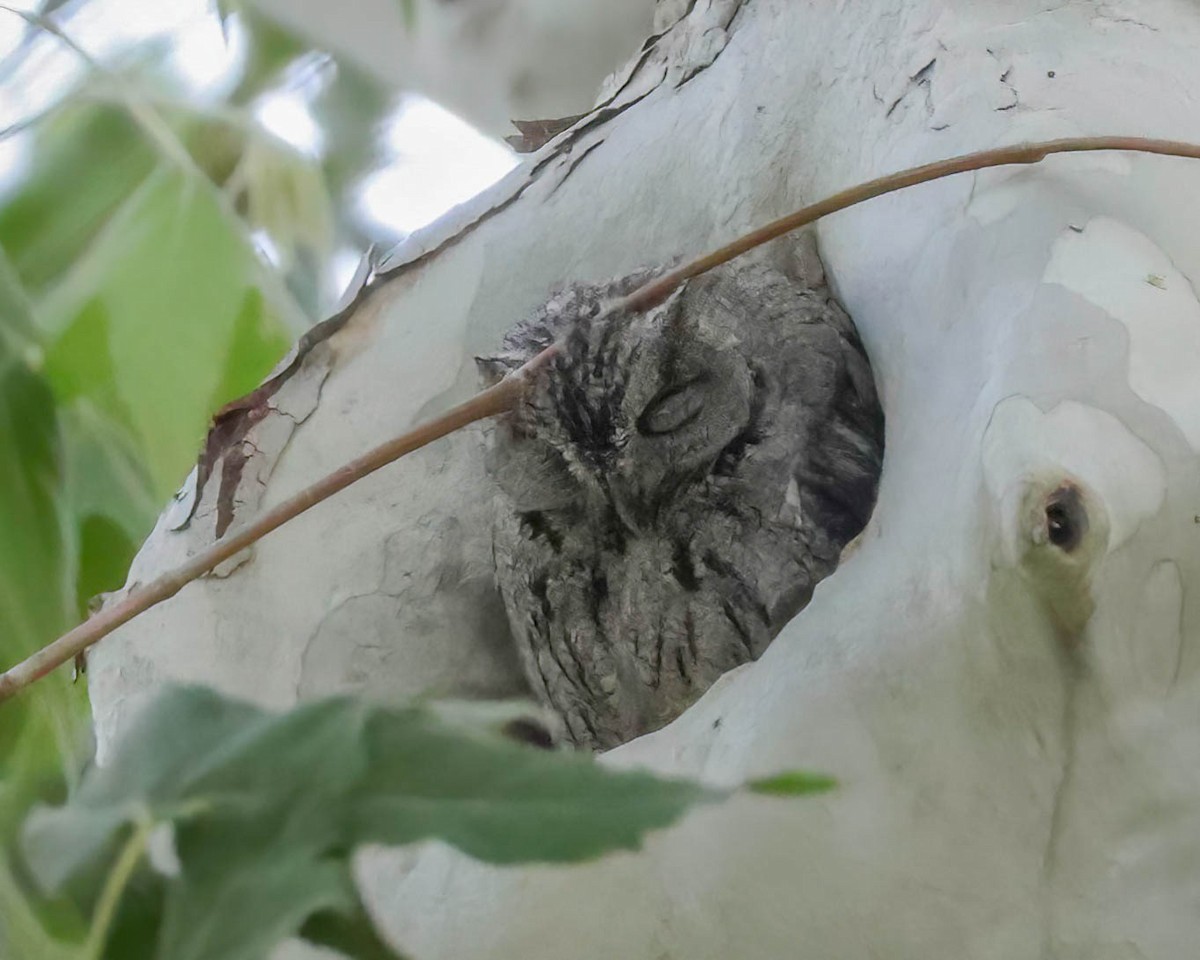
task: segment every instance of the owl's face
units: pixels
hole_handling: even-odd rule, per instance
[[[685,488],[702,480],[714,469],[723,452],[751,426],[755,388],[753,371],[730,332],[689,324],[683,315],[682,302],[677,296],[648,314],[614,316],[578,322],[567,331],[560,355],[543,371],[524,409],[497,428],[505,434],[494,446],[491,469],[518,512],[612,509],[632,533],[650,526],[664,506],[677,501]]]

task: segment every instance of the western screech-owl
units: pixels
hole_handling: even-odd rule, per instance
[[[507,335],[500,355],[478,361],[486,376],[498,378],[556,340],[563,350],[537,377],[526,405],[496,423],[488,465],[500,489],[494,541],[496,576],[527,676],[535,693],[563,719],[568,737],[581,747],[608,748],[662,726],[684,710],[725,671],[760,656],[775,634],[807,602],[816,583],[835,569],[841,548],[863,528],[873,506],[883,451],[883,419],[867,358],[852,323],[825,286],[762,262],[731,265],[689,282],[665,304],[642,315],[624,313],[596,319],[605,305],[653,275],[646,270],[607,284],[567,287]]]

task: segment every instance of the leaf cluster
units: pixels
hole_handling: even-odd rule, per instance
[[[360,225],[332,213],[377,158],[375,125],[392,103],[389,94],[238,4],[225,4],[224,17],[237,16],[247,55],[216,96],[192,94],[174,78],[162,43],[147,43],[98,62],[72,36],[73,15],[86,4],[50,2],[33,14],[1,13],[26,19],[26,35],[17,51],[0,64],[0,83],[20,83],[22,59],[52,49],[68,51],[82,69],[80,79],[42,111],[0,133],[26,159],[0,188],[0,660],[14,664],[81,617],[93,596],[118,587],[160,507],[192,465],[211,412],[257,385],[298,333],[325,309],[332,248],[366,244]],[[32,798],[56,795],[70,786],[77,756],[88,751],[86,690],[59,670],[3,712],[0,722],[0,956],[51,956],[36,930],[74,924],[72,908],[52,905],[30,912],[3,852]],[[320,122],[337,113],[321,156],[307,156],[270,135],[257,119],[256,104],[311,61],[329,76],[312,107]],[[282,252],[278,265],[266,262],[255,239],[262,235]]]
[[[92,921],[85,941],[95,958],[154,958],[158,960],[250,960],[262,957],[285,937],[299,936],[359,959],[392,956],[359,898],[351,876],[351,854],[363,844],[404,845],[435,838],[490,864],[579,862],[615,850],[636,850],[648,832],[668,826],[692,806],[725,799],[729,792],[639,772],[612,772],[586,754],[536,749],[504,737],[511,723],[445,707],[388,708],[346,698],[323,700],[277,715],[198,687],[171,688],[150,706],[106,766],[91,770],[66,804],[36,809],[26,822],[21,845],[24,865],[44,896],[66,898]],[[824,779],[788,774],[751,788],[771,795],[812,793],[830,786]],[[171,842],[165,869],[144,855],[153,837]]]

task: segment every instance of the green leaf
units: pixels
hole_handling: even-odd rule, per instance
[[[70,529],[62,502],[58,428],[52,392],[18,352],[22,340],[32,343],[27,302],[18,282],[4,263],[0,294],[7,309],[0,309],[0,655],[6,667],[54,637],[69,622],[72,567]],[[84,714],[84,702],[60,674],[45,678],[36,688],[0,708],[0,956],[76,960],[74,948],[56,942],[46,928],[47,912],[22,889],[3,851],[26,808],[44,789],[60,780],[64,759],[76,745]]]
[[[216,883],[207,878],[194,882],[186,875],[169,891],[157,955],[158,960],[260,960],[278,943],[297,932],[312,913],[352,908],[353,896],[344,865],[331,859],[314,861],[308,849],[277,846],[269,847],[270,856],[233,861]]]
[[[313,913],[302,925],[299,932],[300,937],[312,944],[333,950],[353,960],[402,960],[401,955],[395,951],[381,938],[365,908],[358,899],[355,891],[356,903],[348,910],[324,910]]]
[[[54,398],[44,381],[11,355],[0,355],[0,490],[0,588],[0,643],[7,658],[27,652],[70,619],[71,581],[63,511],[59,495],[61,472]]]
[[[27,818],[24,831],[25,843],[24,850],[26,863],[43,894],[54,896],[61,894],[70,880],[87,870],[99,870],[119,846],[136,811],[122,806],[103,806],[96,808],[74,804],[53,810],[37,808]]]
[[[124,892],[105,947],[104,960],[132,960],[153,957],[159,940],[168,880],[144,862],[131,879]]]
[[[353,801],[352,838],[359,843],[405,844],[431,838],[440,839],[479,859],[495,863],[580,861],[617,849],[638,849],[646,832],[670,825],[694,804],[718,800],[725,795],[687,781],[663,780],[642,772],[615,772],[598,765],[590,755],[529,749],[490,734],[468,735],[427,710],[410,709],[374,712],[368,724],[369,772]]]
[[[107,223],[100,238],[44,306],[44,324],[55,338],[47,353],[46,374],[63,402],[82,397],[130,432],[141,449],[157,500],[166,499],[193,462],[219,391],[229,388],[234,396],[252,389],[271,366],[285,340],[279,324],[264,311],[261,297],[253,290],[259,263],[239,224],[227,218],[210,185],[173,170],[161,169],[144,184]]]
[[[28,863],[48,893],[54,893],[91,864],[96,851],[112,847],[128,824],[148,815],[155,821],[181,824],[177,842],[187,844],[192,826],[214,818],[231,818],[229,824],[269,822],[269,833],[300,841],[312,826],[312,812],[295,801],[307,795],[344,794],[361,774],[366,755],[361,742],[362,716],[354,703],[330,701],[303,706],[282,718],[200,688],[181,688],[154,701],[106,766],[92,770],[67,806],[35,811],[27,823],[22,845]],[[207,838],[210,853],[224,845],[223,834]],[[237,836],[228,854],[237,858],[244,838]]]
[[[151,492],[149,478],[141,462],[133,439],[125,429],[83,397],[59,409],[64,441],[65,493],[69,508],[76,517],[102,516],[111,520],[132,538],[146,535],[161,505]]]
[[[184,864],[183,876],[167,885],[158,953],[165,960],[216,960],[257,957],[300,926],[313,911],[354,908],[342,863],[327,854],[331,850],[346,852],[337,805],[363,773],[362,708],[348,701],[330,701],[304,706],[281,718],[199,689],[184,689],[152,706],[107,766],[92,773],[67,807],[35,811],[27,825],[22,849],[47,893],[64,889],[73,878],[103,873],[93,869],[98,854],[115,851],[128,824],[148,813],[155,821],[175,823],[176,848]]]
[[[349,856],[358,844],[440,838],[475,856],[499,863],[576,860],[638,846],[646,832],[670,824],[694,803],[716,800],[727,794],[689,783],[606,769],[589,756],[521,747],[494,732],[504,711],[382,708],[343,698],[319,701],[277,716],[197,687],[166,691],[146,710],[104,768],[92,769],[64,807],[38,809],[28,820],[21,847],[27,863],[47,894],[68,891],[86,904],[94,900],[106,860],[122,847],[131,824],[172,823],[181,874],[164,882],[160,921],[151,909],[144,922],[160,926],[157,960],[252,960],[297,931],[366,960],[392,956],[371,929],[349,879]]]
[[[146,710],[104,768],[92,769],[66,806],[38,809],[27,821],[22,848],[28,865],[46,894],[69,892],[86,905],[94,900],[105,862],[126,844],[131,825],[172,824],[180,872],[126,912],[135,920],[116,924],[123,942],[149,942],[156,929],[156,960],[257,960],[281,940],[296,934],[360,960],[392,960],[394,954],[375,930],[351,883],[350,855],[358,845],[440,839],[477,858],[497,864],[581,861],[615,850],[639,848],[647,832],[674,824],[690,807],[730,796],[695,783],[607,769],[588,754],[526,748],[498,734],[519,714],[510,706],[379,707],[344,698],[319,701],[276,715],[197,687],[167,690]],[[751,791],[772,795],[797,795],[829,789],[833,781],[806,773],[788,773],[749,784]]]
[[[77,616],[85,616],[90,598],[121,586],[139,545],[152,528],[160,506],[134,441],[128,430],[101,411],[88,399],[81,397],[60,410],[65,466],[65,503],[77,526],[78,564],[76,588]]]
[[[0,854],[0,956],[8,958],[27,958],[39,960],[89,960],[82,944],[62,942],[53,937],[37,910],[34,902],[18,882],[9,863]]]
[[[0,248],[0,359],[0,364],[6,365],[30,357],[37,349],[37,333],[31,305],[19,278],[6,253]],[[0,365],[0,376],[5,372]]]
[[[0,204],[0,244],[7,250],[23,283],[36,297],[46,290],[88,247],[108,219],[150,173],[155,164],[155,152],[122,108],[72,105],[59,110],[40,124],[33,142],[29,172],[20,178],[15,189]]]
[[[750,792],[767,796],[794,797],[821,793],[831,791],[837,787],[837,781],[827,776],[799,771],[790,771],[770,777],[747,782],[746,787]]]
[[[232,399],[242,396],[254,388],[289,349],[291,341],[269,310],[259,289],[255,287],[248,287],[234,325],[232,338],[224,371],[210,404],[211,410],[216,410]]]
[[[150,480],[140,459],[134,439],[122,425],[107,415],[86,397],[78,397],[59,409],[64,440],[66,500],[72,513],[79,518],[97,515],[110,519],[132,538],[145,535],[161,507],[150,488]]]
[[[0,337],[0,658],[7,667],[60,634],[73,617],[73,556],[70,527],[63,501],[59,434],[53,394],[41,377],[29,369],[24,359],[13,354],[11,338]],[[47,678],[21,698],[0,707],[0,843],[11,832],[22,810],[46,781],[61,772],[61,764],[79,743],[85,703],[60,672]]]

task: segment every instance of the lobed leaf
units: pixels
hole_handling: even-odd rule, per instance
[[[91,245],[106,222],[155,167],[154,149],[144,141],[134,122],[120,108],[71,105],[54,112],[37,128],[29,171],[0,205],[0,243],[10,256],[22,282],[35,298],[42,296]],[[64,188],[69,189],[69,201],[64,196]]]
[[[83,396],[132,432],[140,445],[158,499],[168,497],[192,462],[212,409],[225,399],[220,391],[245,392],[253,387],[286,345],[282,329],[265,311],[262,298],[254,288],[258,262],[239,225],[227,218],[209,185],[183,173],[161,168],[138,189],[104,227],[100,241],[77,263],[46,305],[44,324],[56,336],[47,353],[46,374],[63,402]]]
[[[61,493],[60,439],[53,395],[44,380],[29,366],[31,347],[36,344],[27,298],[15,274],[0,251],[0,654],[6,661],[20,659],[71,622],[72,571],[71,531]],[[50,677],[18,702],[8,705],[0,722],[0,956],[71,960],[78,955],[70,946],[57,944],[46,928],[46,920],[73,912],[46,910],[26,893],[4,852],[24,810],[46,783],[59,780],[63,756],[74,746],[83,723],[83,702],[60,676]]]
[[[42,377],[30,368],[18,342],[29,334],[26,301],[18,283],[9,272],[0,313],[0,655],[7,663],[19,660],[70,625],[73,614],[73,573],[72,531],[63,499],[59,428],[53,394]],[[61,676],[51,677],[6,710],[0,728],[0,841],[14,829],[21,811],[43,780],[60,773],[59,761],[75,747],[82,728],[84,704]]]
[[[105,767],[90,771],[67,805],[37,810],[28,820],[22,844],[27,864],[47,894],[73,891],[89,901],[104,873],[96,865],[115,856],[133,824],[171,824],[179,874],[163,879],[158,896],[140,899],[140,924],[119,926],[124,938],[153,938],[157,960],[254,960],[284,938],[299,934],[363,960],[382,960],[394,956],[372,927],[350,880],[350,853],[360,845],[441,840],[478,859],[497,864],[582,861],[616,850],[638,849],[648,832],[673,824],[693,805],[721,800],[730,794],[690,782],[608,769],[589,754],[529,748],[500,735],[517,715],[511,707],[381,707],[346,698],[320,700],[277,715],[198,687],[168,689],[147,709]],[[831,787],[827,778],[793,772],[750,784],[751,790],[772,795],[806,794]]]
[[[202,688],[169,689],[147,709],[105,767],[90,771],[67,805],[37,810],[27,821],[22,847],[26,862],[46,894],[72,892],[89,901],[105,873],[96,865],[114,857],[133,823],[172,823],[180,873],[165,880],[158,908],[141,925],[154,925],[159,960],[248,960],[305,927],[317,942],[341,941],[369,960],[381,957],[382,941],[363,927],[365,916],[349,881],[349,855],[360,843],[404,843],[435,837],[489,862],[572,861],[639,846],[647,831],[670,825],[692,805],[724,796],[693,783],[657,779],[649,774],[609,771],[586,755],[532,749],[509,741],[495,731],[505,711],[447,712],[429,707],[390,709],[341,698],[304,705],[284,714],[273,714]]]
[[[270,854],[231,866],[216,883],[186,875],[169,890],[155,956],[160,960],[260,960],[278,943],[297,932],[311,914],[335,910],[351,910],[356,900],[346,866],[332,859],[313,861],[307,850],[273,848]]]
[[[0,854],[0,956],[16,958],[35,958],[39,960],[89,960],[81,942],[63,942],[51,935],[33,903],[16,879],[10,863]]]
[[[495,736],[463,734],[429,711],[411,709],[376,712],[369,721],[367,739],[369,754],[368,773],[354,796],[351,836],[358,843],[405,844],[436,837],[474,857],[493,863],[580,861],[617,849],[637,849],[646,833],[672,824],[692,805],[722,799],[724,794],[687,781],[664,780],[642,772],[615,772],[602,766],[589,754],[528,749]]]

